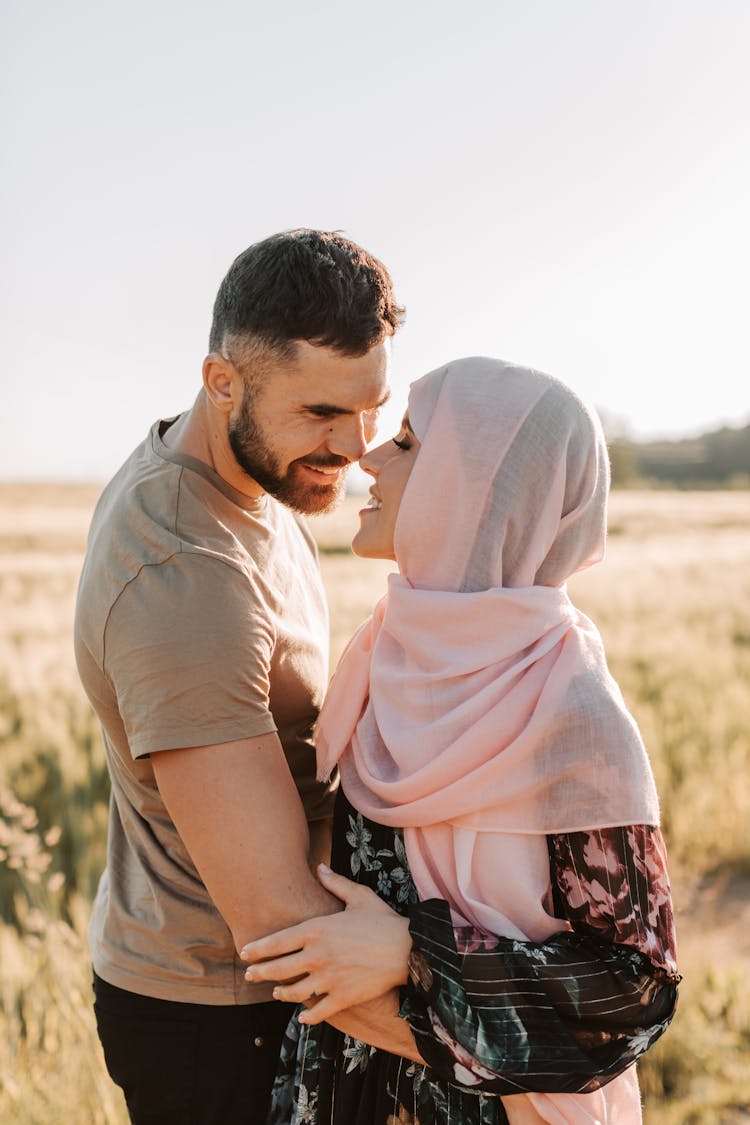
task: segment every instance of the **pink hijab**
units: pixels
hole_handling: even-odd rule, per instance
[[[543,374],[484,357],[453,361],[411,385],[409,419],[421,446],[402,498],[393,540],[399,573],[389,576],[388,592],[350,642],[334,675],[317,727],[319,774],[327,777],[338,761],[344,789],[353,806],[375,822],[403,828],[408,861],[421,900],[437,896],[449,900],[455,924],[471,923],[500,936],[539,941],[567,927],[552,914],[545,835],[635,823],[658,824],[658,806],[652,774],[639,732],[608,669],[597,628],[570,603],[565,584],[571,575],[604,557],[609,469],[605,443],[596,418],[565,384]],[[513,1125],[540,1122],[630,1124],[641,1120],[634,1068],[599,1091],[586,1095],[519,1095],[503,1100]]]

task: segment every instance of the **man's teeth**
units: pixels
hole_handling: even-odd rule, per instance
[[[382,509],[382,502],[378,499],[376,497],[372,496],[368,504],[369,508],[378,510]]]

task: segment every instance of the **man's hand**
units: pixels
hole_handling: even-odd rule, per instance
[[[345,903],[344,913],[312,919],[248,944],[240,956],[252,964],[245,974],[248,981],[293,981],[274,988],[274,998],[284,1001],[308,1003],[308,1010],[299,1016],[302,1023],[315,1024],[329,1019],[336,1013],[380,996],[407,981],[407,963],[412,944],[408,920],[395,912],[372,891],[333,872],[321,863],[317,871],[323,887]]]

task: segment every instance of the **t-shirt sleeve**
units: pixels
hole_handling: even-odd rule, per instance
[[[104,669],[113,684],[133,759],[163,750],[216,744],[270,733],[277,728],[269,708],[269,669],[274,640],[273,630],[251,576],[211,556],[182,552],[161,563],[144,567],[122,592],[110,614],[105,632]]]

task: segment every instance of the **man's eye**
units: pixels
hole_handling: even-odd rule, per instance
[[[403,450],[407,450],[411,447],[408,440],[400,440],[396,438],[393,438],[392,441],[399,449]]]

